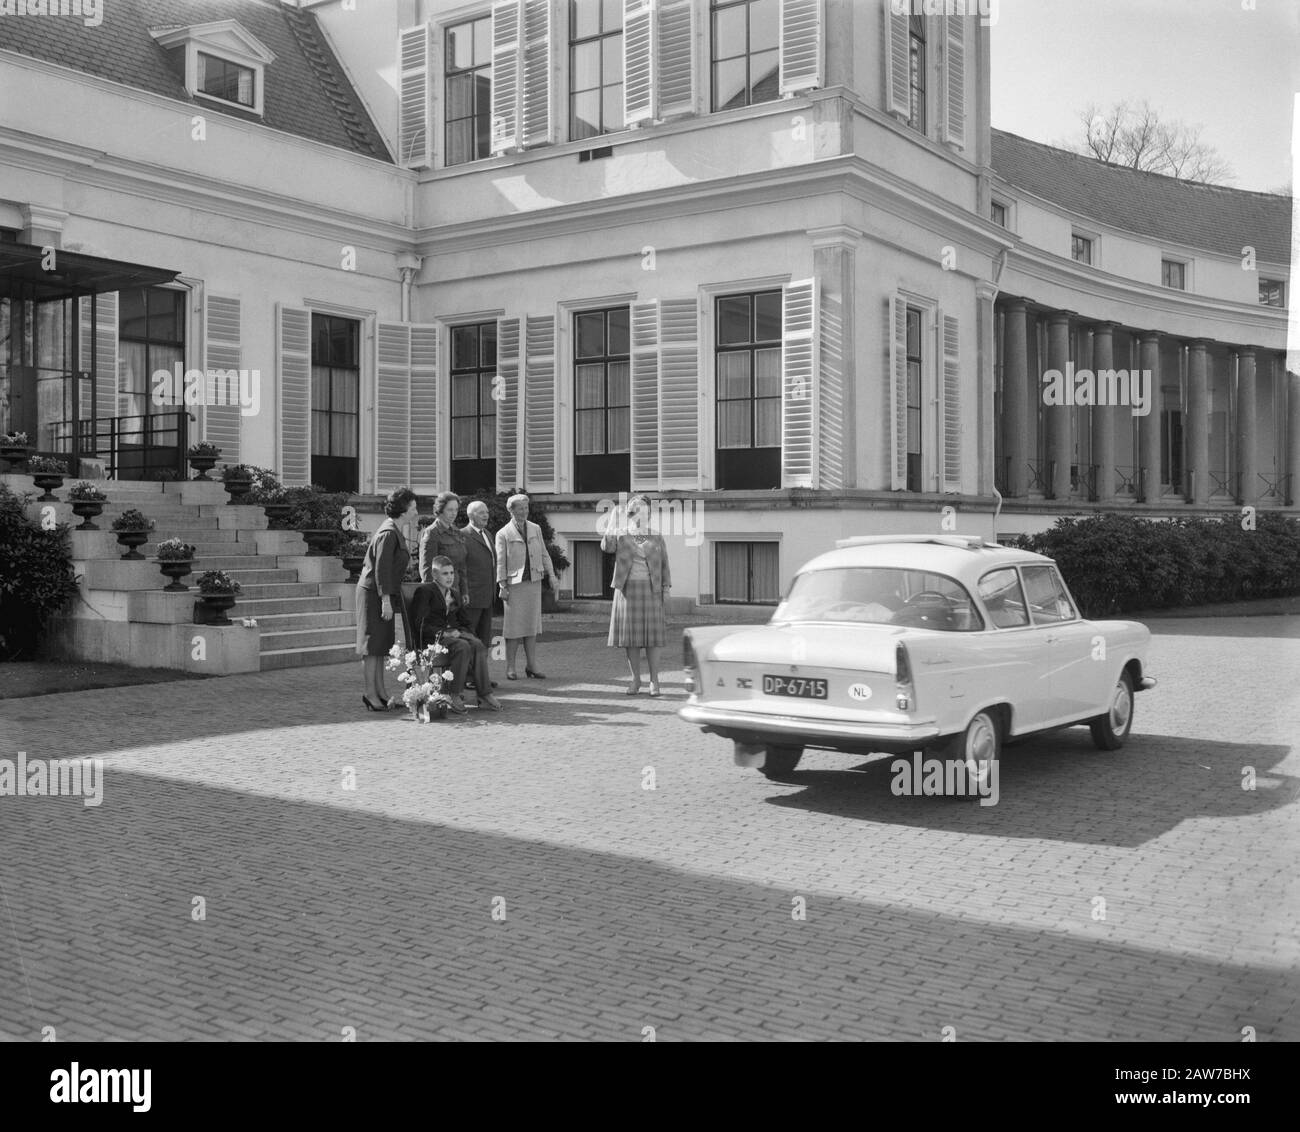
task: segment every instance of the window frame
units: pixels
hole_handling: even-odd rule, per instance
[[[1091,266],[1095,266],[1095,238],[1089,234],[1074,230],[1071,234],[1071,258],[1073,262],[1080,263]],[[1078,254],[1080,250],[1086,251],[1086,259]]]
[[[311,380],[308,405],[309,419],[308,440],[312,482],[320,482],[315,465],[318,457],[328,460],[352,460],[355,465],[355,477],[358,487],[351,490],[359,490],[362,478],[362,461],[364,450],[362,420],[365,414],[364,363],[364,320],[355,316],[311,309],[308,361]],[[355,336],[355,366],[316,362],[317,319],[349,324]],[[335,373],[356,373],[357,409],[353,411],[333,409]],[[337,454],[332,451],[334,417],[350,417],[355,419],[355,453],[351,456]],[[329,374],[329,407],[323,410],[317,409],[314,404],[318,369],[328,370]],[[330,451],[317,453],[315,445],[317,414],[325,414],[327,424],[326,435]],[[332,490],[347,490],[337,487]]]
[[[1261,306],[1266,306],[1275,309],[1286,309],[1286,280],[1260,277],[1259,282],[1259,302]],[[1277,288],[1278,299],[1276,303],[1268,301],[1264,293],[1266,288]]]
[[[572,409],[569,415],[572,440],[573,489],[576,493],[631,491],[632,401],[631,303],[616,302],[606,306],[581,306],[569,311],[569,332],[572,337],[568,356],[572,377]],[[579,357],[578,319],[595,314],[603,315],[604,354]],[[602,405],[580,408],[578,392],[579,368],[588,365],[603,366]],[[579,452],[579,413],[602,413],[603,449],[599,452]],[[609,315],[624,311],[627,319],[627,354],[610,354]],[[625,364],[627,368],[627,400],[625,404],[610,404],[610,364]],[[622,410],[626,415],[627,448],[619,451],[610,451],[610,410]],[[613,473],[616,458],[620,485],[593,488],[589,484],[589,477],[602,478]],[[605,471],[599,471],[598,459],[610,465]],[[586,462],[587,467],[580,472],[579,460]]]
[[[710,540],[712,553],[708,556],[713,590],[712,596],[714,604],[731,605],[757,605],[778,607],[786,596],[780,584],[781,556],[781,540],[761,537],[735,537]],[[718,555],[720,547],[742,545],[747,548],[746,600],[719,597],[719,584]],[[776,599],[757,601],[753,599],[753,548],[760,545],[774,547],[776,556]]]
[[[492,328],[494,356],[498,347],[499,320],[495,318],[483,318],[474,320],[459,320],[447,326],[447,439],[448,481],[452,490],[462,494],[473,494],[473,487],[461,492],[456,485],[457,465],[492,463],[494,468],[489,484],[495,489],[496,440],[500,401],[492,398],[493,443],[491,456],[482,456],[482,423],[485,418],[482,408],[482,382],[485,375],[495,379],[499,372],[499,359],[485,367],[483,360],[483,335],[486,328]],[[477,456],[473,457],[460,457],[456,456],[455,433],[455,421],[470,419],[469,414],[456,414],[455,380],[471,373],[476,377],[476,409],[474,415]],[[476,365],[471,369],[454,367],[455,357],[455,334],[470,327],[476,331]]]
[[[929,91],[928,74],[929,39],[925,15],[910,14],[909,18],[908,37],[908,78],[909,100],[908,115],[905,120],[908,125],[922,134],[928,136],[928,95]]]
[[[1010,211],[1008,205],[1001,201],[996,199],[990,199],[990,211],[989,218],[991,222],[1005,229],[1009,228]],[[995,210],[1000,210],[1001,214],[1001,220],[994,215]]]
[[[1190,261],[1161,254],[1161,286],[1175,290],[1186,291],[1190,290]],[[1167,273],[1166,269],[1175,265],[1181,269],[1182,277],[1181,285],[1177,286],[1166,281]]]
[[[1003,631],[1012,631],[1034,628],[1022,577],[1017,564],[1012,562],[993,567],[983,573],[976,583],[976,594],[985,614],[986,630]],[[1004,572],[1010,572],[1015,581],[1015,586],[1025,617],[1024,623],[1013,625],[1002,625],[998,624],[988,603],[988,597],[984,591],[984,583],[990,576]]]
[[[1077,622],[1081,620],[1077,605],[1074,601],[1060,574],[1059,569],[1055,563],[1017,563],[1026,611],[1031,620],[1031,627],[1041,628]],[[1041,620],[1028,596],[1028,581],[1025,574],[1031,570],[1039,570],[1046,571],[1056,584],[1057,591],[1067,602],[1070,608],[1070,616]]]
[[[706,14],[708,19],[706,36],[708,103],[709,113],[720,113],[764,105],[780,101],[780,0],[709,0]],[[763,48],[760,54],[773,53],[777,64],[775,91],[772,97],[759,100],[754,100],[753,59],[751,9],[759,3],[770,3],[776,6],[778,38],[775,48]],[[738,8],[745,8],[745,50],[743,54],[718,58],[717,14]],[[744,58],[746,77],[744,89],[745,99],[743,103],[723,107],[717,104],[717,65]]]
[[[564,9],[568,22],[566,32],[567,56],[566,62],[567,78],[565,85],[567,101],[567,125],[569,142],[581,142],[626,131],[628,127],[624,118],[625,97],[623,93],[626,80],[623,70],[625,23],[620,23],[617,29],[608,31],[604,30],[604,17],[605,3],[601,0],[590,0],[600,11],[600,32],[577,39],[576,5],[582,0],[567,0]],[[574,89],[575,73],[575,57],[577,48],[592,43],[600,44],[600,81],[598,86],[578,91]],[[594,90],[600,92],[601,114],[600,129],[593,133],[579,135],[576,128],[577,95],[589,93]],[[605,82],[605,41],[615,37],[618,41],[620,77],[617,83]],[[620,125],[606,126],[604,120],[605,90],[616,85],[620,93],[617,103]],[[621,20],[625,14],[620,0],[618,7]]]
[[[492,15],[489,9],[474,15],[466,14],[437,26],[437,42],[440,46],[437,56],[440,71],[439,78],[442,94],[440,142],[441,148],[440,161],[443,168],[454,168],[494,157],[491,150],[491,106],[493,69],[492,58]],[[475,156],[455,161],[450,161],[449,127],[452,123],[448,118],[451,101],[448,87],[452,77],[466,74],[476,74],[485,69],[488,76],[486,115],[487,119],[486,154],[477,156],[477,139],[475,146]],[[488,46],[488,59],[486,64],[453,70],[448,59],[449,33],[464,27],[471,27],[485,21]],[[477,32],[471,31],[471,56],[477,44]],[[457,118],[455,122],[476,121],[477,110],[473,116]]]
[[[749,476],[768,479],[772,476],[761,477],[762,463],[775,463],[775,481],[761,486],[721,488],[725,490],[762,490],[780,487],[780,465],[782,448],[783,386],[780,356],[777,365],[776,393],[759,396],[757,392],[757,353],[761,350],[784,350],[784,286],[749,289],[720,291],[710,295],[710,351],[713,369],[711,444],[716,481],[721,481],[722,453],[763,453],[763,456],[751,456],[752,465],[748,470]],[[720,340],[722,331],[721,303],[740,298],[750,300],[748,342],[723,344]],[[749,357],[749,393],[747,397],[722,397],[721,355],[747,353]],[[749,401],[749,444],[723,446],[720,441],[723,416],[719,406],[740,401]],[[779,333],[775,339],[758,339],[758,301],[759,297],[776,297],[781,314]],[[755,444],[759,431],[758,406],[760,401],[775,401],[777,406],[777,445],[760,445]],[[738,471],[729,475],[743,479],[748,477]]]
[[[125,418],[136,416],[149,417],[185,409],[184,405],[170,399],[155,405],[153,398],[153,374],[162,367],[150,363],[150,347],[163,347],[179,348],[184,373],[189,361],[189,330],[188,291],[177,287],[159,286],[130,288],[119,293],[117,326],[118,356],[123,354],[122,343],[145,344],[144,390],[123,389],[119,383],[120,379],[115,380],[114,408],[121,410],[121,396],[143,397],[145,408],[143,414],[115,412],[115,416]],[[145,295],[145,322],[147,336],[150,317],[149,296],[152,292],[171,295],[179,310],[180,341],[168,342],[147,337],[133,337],[125,333],[123,327],[124,306],[122,295],[141,290]],[[82,369],[88,369],[89,359],[84,357]],[[205,380],[204,397],[208,394]]]

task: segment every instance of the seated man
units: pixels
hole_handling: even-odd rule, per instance
[[[448,651],[446,663],[451,675],[444,688],[451,701],[451,710],[463,715],[467,710],[462,697],[467,674],[472,674],[480,707],[500,711],[502,705],[491,693],[487,647],[474,635],[468,615],[456,594],[456,573],[454,564],[444,556],[437,556],[429,564],[435,581],[417,587],[411,603],[410,615],[415,637],[421,648],[439,640]]]

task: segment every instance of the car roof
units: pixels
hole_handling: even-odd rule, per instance
[[[999,566],[1052,563],[1052,559],[1033,552],[986,542],[978,536],[921,534],[917,535],[865,536],[839,540],[836,549],[818,556],[803,565],[797,573],[828,569],[872,566],[916,570],[929,570],[946,575],[973,586],[986,572]]]

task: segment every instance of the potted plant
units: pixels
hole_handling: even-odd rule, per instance
[[[80,481],[69,488],[68,497],[74,513],[83,520],[75,530],[99,530],[98,526],[90,520],[101,514],[108,497],[102,490],[87,481]]]
[[[548,541],[544,544],[557,575],[568,569],[571,564],[569,560],[557,543]],[[559,608],[558,595],[556,591],[552,589],[549,576],[543,580],[542,594],[543,612],[556,612]]]
[[[221,454],[221,448],[208,441],[201,441],[192,445],[187,449],[186,456],[191,468],[197,472],[195,480],[211,481],[207,473],[214,466]]]
[[[287,493],[276,476],[269,469],[247,466],[252,475],[252,488],[240,499],[231,501],[262,506],[268,520],[268,524],[277,524],[283,521],[293,509],[293,504],[288,500]]]
[[[27,432],[7,432],[0,440],[0,457],[9,462],[13,471],[20,471],[30,450]]]
[[[339,547],[338,553],[344,567],[349,573],[347,580],[351,584],[358,582],[369,540],[364,534],[354,533],[344,538]]]
[[[170,538],[158,544],[156,556],[161,572],[172,581],[164,587],[165,591],[185,592],[189,588],[179,580],[191,573],[196,548],[178,538]]]
[[[242,464],[226,465],[222,473],[222,480],[229,497],[229,503],[240,503],[243,497],[252,489],[253,481],[251,471],[247,465]]]
[[[41,502],[57,502],[53,489],[61,487],[68,472],[66,463],[56,458],[38,455],[27,459],[27,473],[33,476],[36,487],[43,489],[43,494],[36,498]]]
[[[309,548],[308,555],[325,556],[335,554],[344,534],[342,527],[342,508],[350,497],[348,493],[333,493],[312,485],[312,487],[289,489],[285,494],[293,505],[285,521],[288,527],[301,533]]]
[[[204,624],[223,625],[232,624],[226,612],[235,605],[237,596],[241,589],[240,583],[234,580],[223,570],[208,570],[196,579],[200,597],[195,610],[202,613]]]
[[[431,644],[419,651],[411,650],[404,651],[400,645],[395,644],[390,651],[386,663],[387,670],[398,672],[397,680],[407,686],[403,694],[391,698],[389,706],[397,707],[399,703],[407,707],[414,721],[424,723],[434,719],[445,718],[450,702],[449,696],[442,691],[445,670],[443,666],[447,649],[439,644]]]
[[[135,549],[148,541],[149,531],[153,529],[155,522],[136,509],[129,509],[113,520],[111,526],[116,535],[119,545],[128,550],[120,558],[124,560],[143,560],[144,556]]]

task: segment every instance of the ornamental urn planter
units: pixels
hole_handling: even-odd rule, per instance
[[[283,521],[293,509],[294,504],[286,502],[272,502],[261,504],[269,524],[275,524]]]
[[[0,457],[9,463],[11,472],[20,473],[25,465],[29,455],[32,450],[27,444],[14,444],[0,443]]]
[[[196,605],[196,610],[202,614],[203,619],[200,623],[212,625],[232,625],[227,613],[236,603],[236,595],[227,593],[213,593],[211,594],[201,594]]]
[[[144,556],[138,552],[137,548],[149,541],[149,532],[145,530],[124,530],[116,532],[117,543],[128,551],[120,556],[121,560],[143,560]]]
[[[157,559],[161,573],[173,581],[164,587],[164,591],[179,592],[188,592],[189,587],[179,580],[192,573],[193,559]]]
[[[340,556],[343,566],[348,572],[347,582],[353,584],[359,581],[360,574],[365,558],[365,551],[350,553]]]
[[[43,490],[43,494],[37,497],[38,502],[57,502],[57,498],[53,493],[54,489],[61,487],[65,479],[64,475],[53,473],[33,473],[34,485]]]
[[[207,474],[216,463],[219,457],[215,454],[209,455],[188,456],[187,460],[191,468],[197,473],[194,478],[197,481],[211,481],[211,477]]]
[[[330,556],[333,552],[339,535],[338,531],[331,529],[307,529],[299,532],[307,543],[309,556]]]
[[[74,530],[98,530],[99,526],[90,520],[101,514],[106,502],[102,500],[72,500],[71,505],[74,514],[83,520]]]
[[[234,478],[224,479],[223,483],[231,504],[238,504],[242,502],[244,496],[252,489],[252,478]]]

